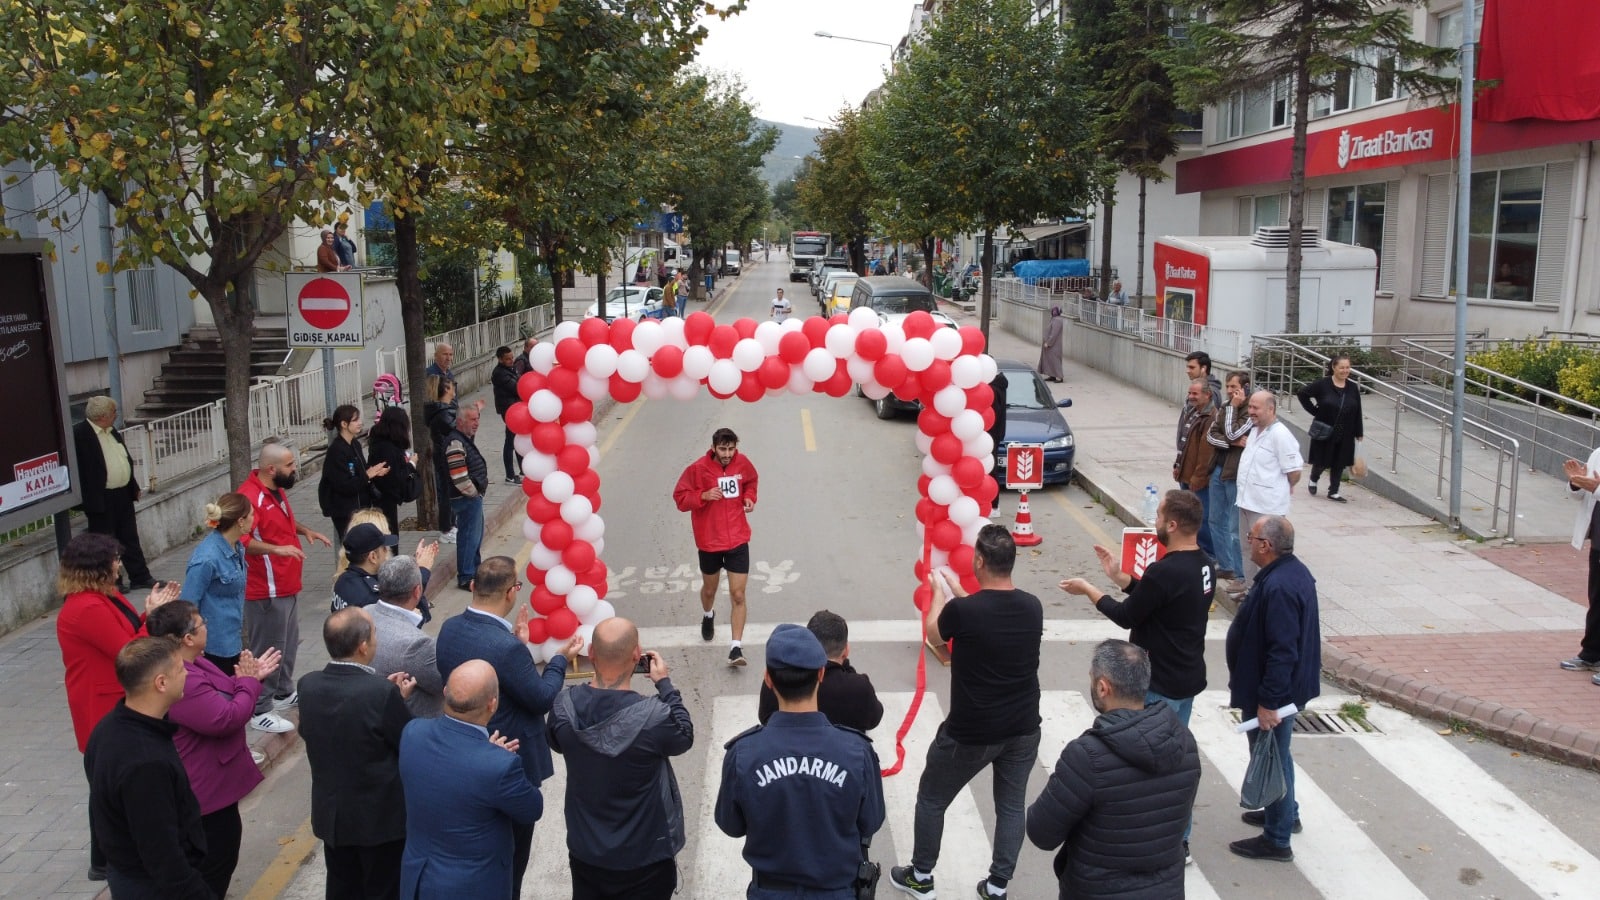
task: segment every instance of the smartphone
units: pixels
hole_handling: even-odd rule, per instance
[[[653,653],[645,652],[640,657],[637,662],[634,670],[635,674],[648,674],[652,663]]]

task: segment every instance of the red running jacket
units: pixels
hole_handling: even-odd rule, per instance
[[[756,503],[758,475],[748,458],[737,452],[726,468],[716,461],[714,451],[708,450],[706,454],[688,466],[677,481],[673,495],[678,509],[691,513],[691,522],[697,548],[707,552],[720,552],[732,549],[749,541],[751,532],[744,509],[745,499]],[[702,497],[704,491],[720,487],[724,498],[707,502]]]

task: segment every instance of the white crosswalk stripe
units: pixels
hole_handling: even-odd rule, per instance
[[[1127,639],[1128,631],[1105,619],[1046,619],[1043,640],[1047,642],[1097,643],[1110,638]],[[921,643],[923,625],[916,619],[853,621],[848,624],[851,643],[858,646],[870,643]],[[682,626],[657,626],[640,628],[640,645],[647,648],[670,649],[700,646],[704,643],[699,636],[698,622]],[[747,649],[762,646],[779,623],[751,623],[746,625],[742,640]],[[1225,640],[1229,622],[1225,620],[1209,620],[1207,628],[1207,641]]]

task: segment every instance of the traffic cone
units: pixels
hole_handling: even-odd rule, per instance
[[[1016,546],[1035,546],[1042,543],[1042,538],[1033,531],[1031,513],[1029,507],[1027,491],[1022,491],[1019,496],[1019,503],[1016,516],[1016,522],[1012,534]]]

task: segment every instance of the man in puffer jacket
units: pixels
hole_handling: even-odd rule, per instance
[[[1053,860],[1062,898],[1117,898],[1121,900],[1163,900],[1183,896],[1185,855],[1183,836],[1199,786],[1200,764],[1196,741],[1166,703],[1144,707],[1150,669],[1146,651],[1123,640],[1106,640],[1096,648],[1090,670],[1093,704],[1099,715],[1090,729],[1066,746],[1043,792],[1027,810],[1027,835],[1042,850],[1061,849]]]

